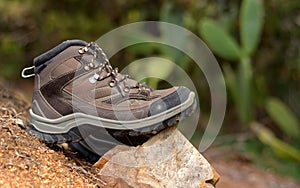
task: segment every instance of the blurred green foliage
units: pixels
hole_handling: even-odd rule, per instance
[[[300,141],[299,129],[300,101],[300,1],[268,0],[218,0],[214,1],[204,0],[199,1],[187,0],[120,1],[122,0],[102,1],[88,0],[84,1],[74,0],[62,0],[58,1],[46,0],[42,1],[36,0],[0,0],[0,76],[12,79],[18,79],[22,68],[31,65],[33,58],[51,48],[64,40],[78,38],[88,41],[93,41],[110,30],[128,23],[149,20],[156,20],[174,23],[186,28],[204,39],[215,54],[224,72],[229,93],[228,104],[228,111],[222,130],[223,134],[239,132],[252,131],[258,139],[245,141],[246,149],[255,153],[254,161],[263,154],[262,158],[270,157],[279,163],[286,161],[286,168],[293,168],[291,175],[295,177],[300,175],[299,159]],[[112,60],[114,66],[125,67],[126,63],[151,55],[166,57],[180,65],[191,77],[197,87],[200,99],[203,119],[210,115],[210,96],[209,89],[201,72],[193,62],[181,52],[171,47],[152,44],[132,46],[114,56]],[[153,86],[159,86],[163,83],[156,79],[147,81]],[[278,168],[274,165],[279,171],[285,172],[281,164]],[[263,150],[268,150],[267,155],[259,152]],[[166,36],[168,31],[162,31]],[[259,145],[259,150],[255,146]],[[260,144],[256,142],[260,140]]]
[[[238,61],[238,69],[235,73],[228,65],[224,70],[227,83],[228,89],[232,94],[235,105],[238,112],[239,118],[244,125],[248,125],[256,133],[258,138],[264,143],[274,149],[274,152],[282,157],[294,159],[300,162],[300,152],[292,146],[285,143],[274,136],[272,132],[261,123],[256,122],[256,118],[253,114],[257,107],[254,98],[257,93],[254,80],[256,74],[253,71],[253,67],[252,56],[257,49],[262,31],[264,11],[264,6],[260,0],[243,0],[241,4],[239,19],[240,28],[239,29],[239,34],[241,43],[239,46],[237,41],[222,27],[220,27],[218,22],[212,20],[206,19],[200,23],[199,31],[211,49],[221,57],[230,61]],[[266,110],[276,125],[288,136],[296,138],[300,137],[297,119],[284,103],[278,99],[269,97],[268,95],[265,95],[266,103]]]

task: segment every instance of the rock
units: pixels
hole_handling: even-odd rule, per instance
[[[116,180],[106,182],[108,187],[114,187],[120,179],[127,184],[127,187],[141,188],[152,187],[150,188],[167,187],[173,188],[178,187],[201,188],[210,188],[215,187],[215,185],[219,179],[219,175],[214,169],[192,144],[175,128],[169,128],[155,136],[141,146],[133,147],[123,145],[119,145],[107,152],[94,166],[100,168],[100,173],[98,174],[102,177],[109,177]],[[113,181],[113,186],[108,183]]]

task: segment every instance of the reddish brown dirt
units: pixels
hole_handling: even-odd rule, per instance
[[[26,129],[22,128],[28,121],[28,110],[30,106],[29,102],[25,102],[22,96],[12,92],[12,89],[7,89],[10,85],[0,80],[0,187],[105,187],[103,181],[112,181],[107,177],[101,177],[97,175],[98,171],[89,164],[81,160],[79,160],[70,153],[64,153],[60,148],[52,149],[43,144],[36,137],[29,134]],[[224,151],[213,150],[213,152],[209,151],[204,154],[208,160],[221,176],[221,178],[217,185],[218,188],[254,188],[284,188],[293,188],[300,187],[300,185],[293,181],[261,170],[254,166],[250,163],[228,157],[224,157]],[[125,187],[118,181],[114,187]],[[29,83],[27,89],[33,87]],[[29,98],[25,94],[25,98]]]
[[[28,120],[28,114],[29,104],[20,98],[20,96],[13,93],[2,84],[0,86],[0,187],[40,187],[44,186],[49,187],[68,187],[72,186],[81,187],[101,187],[101,181],[97,176],[97,170],[93,168],[87,163],[82,162],[72,157],[68,157],[60,150],[55,151],[39,141],[35,136],[29,134],[26,129],[23,128]]]
[[[281,177],[272,173],[262,170],[252,164],[250,160],[246,157],[229,148],[212,148],[207,151],[203,154],[206,158],[216,170],[220,175],[220,179],[216,186],[219,188],[280,188],[300,188],[300,184],[292,179]]]

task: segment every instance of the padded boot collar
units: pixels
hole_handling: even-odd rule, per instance
[[[50,50],[46,52],[35,58],[34,59],[33,63],[34,65],[34,73],[37,74],[41,72],[49,63],[51,63],[53,58],[66,49],[71,46],[83,46],[87,45],[87,42],[81,40],[77,40],[76,39],[72,40],[67,40],[58,45]]]

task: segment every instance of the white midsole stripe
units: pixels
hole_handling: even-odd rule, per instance
[[[181,104],[158,114],[141,119],[132,120],[128,121],[121,121],[103,118],[82,113],[75,113],[71,114],[55,119],[49,119],[38,115],[33,113],[32,109],[29,110],[30,114],[30,121],[31,125],[35,127],[38,131],[47,133],[52,134],[58,134],[67,133],[71,129],[78,126],[86,124],[92,125],[98,127],[114,129],[119,129],[123,130],[128,129],[138,129],[146,127],[157,124],[183,111],[192,105],[195,99],[195,95],[194,92],[191,92],[187,100]]]

